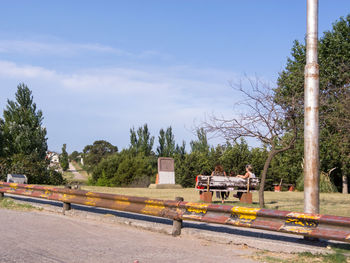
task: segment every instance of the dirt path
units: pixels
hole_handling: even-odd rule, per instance
[[[74,165],[70,162],[69,165],[69,169],[68,171],[72,173],[74,177],[73,179],[78,180],[85,180],[89,179],[85,176],[79,173],[76,169]]]

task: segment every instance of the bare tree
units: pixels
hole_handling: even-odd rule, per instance
[[[297,136],[297,126],[295,116],[295,109],[294,105],[288,105],[288,107],[283,108],[275,102],[273,89],[258,79],[254,80],[247,78],[251,88],[247,90],[242,87],[242,82],[236,85],[230,83],[231,87],[238,91],[243,95],[245,99],[234,105],[242,109],[238,116],[231,119],[223,117],[219,117],[212,115],[207,120],[203,122],[203,128],[208,132],[226,139],[235,141],[242,137],[250,137],[255,138],[268,147],[268,156],[265,162],[261,178],[261,182],[259,192],[259,203],[260,207],[264,207],[264,190],[267,171],[274,156],[293,147]],[[291,103],[295,104],[293,98]]]

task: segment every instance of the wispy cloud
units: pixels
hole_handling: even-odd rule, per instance
[[[0,39],[0,53],[7,54],[37,55],[44,56],[62,56],[66,57],[71,56],[75,56],[88,53],[94,53],[105,54],[136,59],[144,59],[151,58],[155,57],[163,59],[167,59],[171,56],[159,52],[154,50],[149,50],[143,51],[139,53],[135,53],[114,47],[108,45],[104,45],[96,43],[75,43],[60,41],[46,41],[24,40],[16,40]]]

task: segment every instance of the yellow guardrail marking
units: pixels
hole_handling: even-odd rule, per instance
[[[47,197],[52,193],[48,190],[44,190],[46,191],[44,193],[39,196],[41,197]]]
[[[17,189],[17,185],[19,184],[16,183],[10,183],[10,187],[14,189]]]
[[[102,199],[98,198],[94,198],[89,197],[85,198],[88,200],[85,202],[84,203],[84,204],[92,206],[96,206],[96,203]]]
[[[257,212],[261,209],[259,208],[254,208],[238,207],[234,207],[231,209],[231,213],[232,215],[228,221],[230,223],[234,225],[246,225],[250,226],[252,223],[257,217]]]
[[[303,234],[308,234],[312,232],[313,230],[314,229],[304,227],[292,226],[283,226],[278,230],[283,230],[289,232]]]
[[[208,204],[191,203],[190,202],[186,204],[186,210],[191,213],[193,212],[194,213],[198,214],[203,213],[204,215],[207,211]]]
[[[141,211],[141,213],[155,215],[159,214],[159,212],[163,210],[165,207],[166,206],[162,205],[147,204]]]
[[[120,200],[116,201],[115,202],[118,207],[120,207],[120,209],[124,209],[129,206],[130,206],[130,202],[126,201],[118,201]]]
[[[321,216],[316,214],[317,215],[312,215],[308,214],[295,212],[292,212],[286,215],[287,219],[289,217],[295,217],[301,219],[317,220],[320,219]]]
[[[74,198],[74,195],[68,194],[63,194],[61,199],[64,201],[68,201],[73,198]]]

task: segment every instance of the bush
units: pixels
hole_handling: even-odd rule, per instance
[[[328,174],[324,172],[321,172],[320,174],[320,178],[319,191],[323,193],[331,193],[338,192],[336,187],[332,181],[331,180]],[[304,191],[304,177],[302,174],[297,180],[296,189],[299,191]]]
[[[120,153],[116,153],[101,160],[101,161],[93,170],[92,176],[90,180],[89,179],[89,184],[103,186],[120,186],[147,187],[150,183],[156,172],[154,157],[150,156],[145,156],[143,153],[135,154],[128,150],[124,150]]]

